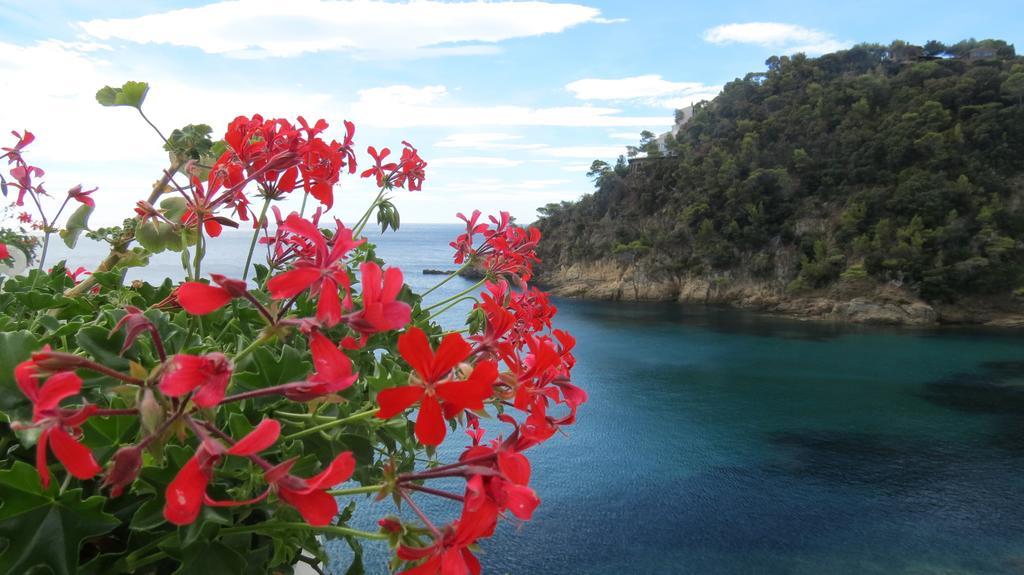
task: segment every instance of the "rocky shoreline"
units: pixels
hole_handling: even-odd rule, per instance
[[[652,274],[614,262],[593,262],[543,270],[535,281],[555,295],[591,299],[634,301],[674,301],[685,303],[724,305],[802,319],[884,325],[933,326],[942,324],[979,325],[998,327],[1024,327],[1024,302],[1010,296],[966,300],[951,304],[927,302],[898,285],[877,283],[870,280],[842,280],[826,289],[789,293],[781,280],[745,277],[728,273],[712,277]]]

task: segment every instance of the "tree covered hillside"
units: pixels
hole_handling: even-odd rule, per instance
[[[592,170],[597,190],[574,203],[551,204],[539,210],[545,271],[573,263],[613,259],[646,268],[651,275],[733,274],[779,282],[788,293],[827,287],[842,278],[894,282],[931,301],[952,301],[968,294],[1008,293],[1024,285],[1024,62],[1005,41],[970,41],[948,46],[934,41],[922,48],[896,42],[889,46],[866,44],[816,58],[801,56],[769,58],[766,72],[751,73],[726,85],[719,97],[696,106],[692,118],[661,148],[648,136],[640,145],[648,155],[612,166],[596,161]]]

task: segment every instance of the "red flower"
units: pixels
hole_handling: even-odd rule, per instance
[[[384,271],[374,262],[365,262],[360,265],[362,292],[362,309],[347,318],[349,324],[365,336],[384,331],[400,329],[410,322],[411,308],[408,304],[395,300],[403,285],[403,275],[400,269],[392,267]]]
[[[326,394],[339,392],[351,386],[359,374],[352,374],[352,365],[350,359],[326,337],[318,332],[313,332],[310,336],[310,346],[315,370],[308,380],[299,384],[289,384],[284,394],[288,398],[294,401],[306,401]]]
[[[8,259],[12,257],[6,244],[0,243],[0,260],[4,260]]]
[[[90,195],[99,188],[94,188],[83,192],[82,186],[79,184],[72,188],[68,192],[68,197],[88,206],[95,208],[95,202]]]
[[[406,186],[409,191],[417,191],[421,190],[425,174],[424,170],[427,164],[419,155],[417,150],[412,145],[403,140],[404,149],[399,163],[399,171],[393,184],[398,187]]]
[[[206,495],[206,489],[212,477],[214,465],[226,454],[244,456],[254,455],[275,443],[280,433],[280,424],[273,420],[265,419],[252,431],[227,450],[218,442],[208,437],[203,437],[199,447],[194,455],[181,469],[168,486],[165,493],[164,517],[170,522],[176,525],[188,525],[195,521],[201,510],[204,501],[209,501]]]
[[[382,390],[377,397],[381,409],[376,416],[386,419],[394,416],[417,402],[422,401],[415,428],[416,437],[424,445],[436,446],[442,442],[446,434],[445,417],[454,417],[464,409],[483,409],[483,401],[492,396],[493,386],[498,374],[497,364],[492,361],[479,361],[467,380],[457,380],[450,377],[453,369],[470,355],[471,347],[459,334],[450,334],[443,339],[436,352],[432,351],[425,333],[417,327],[411,327],[398,338],[398,348],[402,356],[412,367],[417,374],[410,376],[410,385]]]
[[[19,139],[14,148],[4,147],[1,151],[7,152],[1,157],[8,157],[9,164],[20,160],[21,158],[20,152],[23,149],[34,141],[35,135],[25,129],[24,134],[20,134],[16,131],[12,131],[11,134]]]
[[[224,203],[232,198],[216,195],[222,183],[217,176],[218,172],[214,170],[210,172],[208,179],[208,191],[197,177],[192,177],[191,197],[186,197],[187,208],[182,217],[182,223],[187,226],[198,228],[200,222],[208,237],[218,237],[222,232],[223,226],[238,227],[237,223],[228,218],[215,215],[215,211]]]
[[[378,187],[384,187],[386,182],[389,186],[391,181],[386,181],[398,167],[397,163],[391,163],[383,164],[384,159],[390,154],[390,148],[383,148],[379,153],[374,146],[369,146],[367,151],[375,161],[375,166],[362,172],[361,177],[366,178],[372,176],[376,176],[376,182]]]
[[[73,372],[58,373],[49,377],[43,385],[39,385],[39,368],[31,359],[18,365],[15,369],[15,380],[20,389],[33,404],[33,427],[41,428],[41,432],[37,441],[36,463],[42,486],[48,487],[50,480],[46,454],[48,445],[57,458],[73,476],[79,479],[90,479],[102,471],[89,449],[74,437],[80,434],[80,427],[97,408],[93,405],[87,405],[77,410],[62,410],[58,405],[63,399],[79,394],[83,381]]]
[[[345,452],[338,455],[321,473],[306,479],[299,478],[288,473],[296,460],[292,459],[270,469],[264,475],[266,481],[274,487],[281,499],[298,510],[307,523],[316,526],[328,525],[338,513],[337,501],[327,491],[336,485],[348,480],[354,471],[356,462],[351,452]]]
[[[169,368],[163,375],[159,384],[160,391],[169,397],[179,397],[199,388],[193,399],[197,406],[206,408],[217,405],[223,398],[232,374],[232,364],[222,353],[212,353],[201,356],[179,354],[173,357]]]
[[[65,269],[65,273],[74,283],[79,283],[84,276],[91,275],[91,272],[86,268],[81,266],[72,272],[72,271],[66,268]]]
[[[297,262],[292,270],[286,271],[270,279],[266,285],[273,299],[284,299],[293,297],[309,288],[312,296],[319,296],[316,317],[328,327],[340,323],[342,312],[338,288],[345,290],[346,307],[350,307],[349,296],[349,279],[342,261],[348,251],[364,243],[365,239],[353,241],[351,231],[338,222],[338,227],[330,245],[315,225],[293,213],[285,221],[282,227],[313,247],[308,256]]]
[[[194,315],[206,315],[221,308],[236,297],[244,297],[247,291],[247,286],[244,281],[231,279],[219,274],[210,274],[217,287],[199,282],[184,282],[177,290],[177,299],[182,308],[187,312]]]
[[[534,509],[541,503],[534,490],[528,487],[531,470],[529,460],[521,453],[514,450],[515,446],[509,442],[502,443],[496,440],[489,447],[476,445],[467,449],[460,458],[460,461],[477,460],[490,454],[495,456],[489,464],[477,463],[477,465],[486,465],[497,471],[497,475],[480,477],[485,494],[497,505],[499,511],[507,510],[520,519],[526,521],[531,519]]]
[[[495,504],[485,494],[481,476],[474,476],[467,483],[463,509],[459,519],[453,526],[445,528],[441,538],[435,541],[433,546],[426,548],[416,548],[399,545],[396,556],[405,561],[415,561],[426,559],[422,564],[404,571],[402,575],[479,575],[481,568],[479,562],[468,549],[477,539],[490,536],[494,531],[499,510]]]

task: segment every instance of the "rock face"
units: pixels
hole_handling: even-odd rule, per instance
[[[612,261],[579,263],[543,271],[536,280],[557,296],[597,299],[636,301],[664,301],[724,305],[785,315],[798,318],[885,325],[927,326],[939,324],[980,324],[996,326],[1024,326],[1024,310],[1018,301],[969,301],[956,304],[930,304],[897,286],[864,280],[843,280],[825,290],[788,292],[783,281],[745,277],[728,273],[713,277],[648,274],[631,266]]]

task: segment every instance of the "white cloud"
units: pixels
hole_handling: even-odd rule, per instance
[[[632,142],[635,142],[640,140],[639,132],[614,132],[608,134],[608,137],[612,139],[623,140],[628,140]]]
[[[358,91],[358,100],[352,104],[348,117],[358,124],[385,128],[442,127],[471,128],[483,126],[552,126],[575,127],[642,127],[650,129],[667,128],[674,122],[669,116],[623,116],[620,109],[587,105],[537,108],[502,104],[483,106],[461,104],[450,100],[447,90],[442,86],[427,86],[422,88],[400,85]]]
[[[453,133],[435,143],[435,147],[444,148],[469,148],[481,150],[517,150],[541,148],[547,144],[539,144],[519,143],[523,136],[497,132],[474,132],[472,133]]]
[[[753,44],[787,53],[803,52],[812,55],[816,55],[849,47],[852,43],[837,40],[832,34],[825,32],[797,25],[773,22],[750,22],[748,23],[734,23],[717,26],[707,30],[703,36],[705,41],[715,44],[731,44],[736,43]]]
[[[579,174],[586,174],[590,169],[592,164],[572,164],[570,165],[566,165],[560,168],[564,171],[571,172]]]
[[[507,181],[494,178],[481,178],[472,180],[456,182],[438,186],[436,191],[448,193],[507,192],[542,192],[571,183],[568,179],[535,179],[512,181]]]
[[[289,0],[227,0],[198,7],[173,10],[134,18],[89,20],[78,24],[84,31],[96,38],[105,40],[115,38],[141,43],[153,43],[195,47],[207,53],[246,57],[293,57],[304,53],[345,50],[357,55],[373,57],[407,57],[493,53],[496,43],[506,40],[559,32],[583,23],[610,23],[597,8],[577,4],[536,1],[522,2],[444,2],[432,0],[413,0],[409,2],[384,2],[376,0]]]
[[[485,156],[455,156],[451,157],[446,157],[434,158],[429,161],[429,166],[432,168],[448,166],[469,166],[492,167],[515,167],[523,164],[524,162],[520,160],[514,160],[506,158]]]
[[[625,154],[626,150],[624,146],[564,146],[562,147],[554,147],[543,149],[538,152],[552,157],[561,158],[591,159],[606,158],[615,158],[620,155]]]
[[[721,86],[704,84],[699,82],[675,82],[666,80],[659,75],[642,75],[631,77],[612,79],[598,79],[592,78],[577,80],[566,85],[566,89],[574,94],[576,98],[585,100],[631,101],[651,106],[675,109],[689,106],[699,101],[713,99],[721,90]]]

